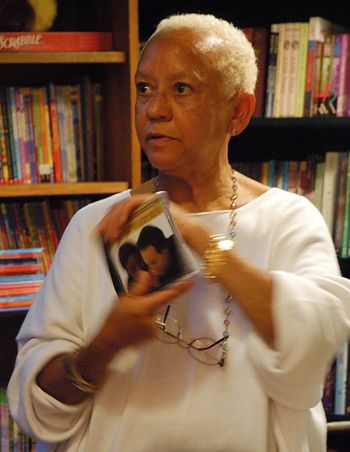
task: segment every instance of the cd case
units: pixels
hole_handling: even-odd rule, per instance
[[[121,239],[113,244],[104,246],[107,262],[114,286],[117,293],[127,292],[137,276],[138,271],[148,271],[152,277],[152,290],[157,290],[177,280],[191,275],[199,271],[199,267],[194,256],[177,229],[170,212],[167,192],[159,191],[132,213],[122,235]]]

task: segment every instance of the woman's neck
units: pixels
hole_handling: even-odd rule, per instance
[[[170,200],[178,204],[187,210],[192,212],[230,209],[230,201],[232,194],[232,170],[229,165],[224,171],[219,172],[204,174],[185,179],[186,178],[175,177],[160,173],[156,180],[155,186],[157,190],[164,190],[168,192]]]

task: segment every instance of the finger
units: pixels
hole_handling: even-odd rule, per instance
[[[154,312],[155,309],[167,303],[173,299],[179,296],[190,289],[193,285],[193,281],[189,280],[183,280],[179,281],[168,287],[151,293],[146,296],[145,300],[149,306],[150,312]]]
[[[102,220],[98,224],[96,228],[97,233],[102,236],[104,242],[114,242],[118,240],[122,234],[125,225],[129,219],[132,212],[149,198],[149,195],[135,195],[130,198],[123,200],[112,206]]]
[[[137,273],[136,279],[132,284],[129,289],[129,293],[133,295],[142,295],[151,292],[153,285],[153,277],[148,271],[140,270]]]

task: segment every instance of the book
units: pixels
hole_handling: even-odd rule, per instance
[[[14,97],[14,87],[4,87],[5,93],[7,126],[9,141],[9,151],[11,155],[12,171],[12,179],[14,183],[18,183],[21,178],[21,173],[19,153],[18,131],[16,117]]]
[[[330,21],[318,16],[313,16],[309,18],[309,27],[308,50],[307,61],[304,106],[304,116],[308,117],[313,115],[313,99],[317,81],[317,49],[320,49],[325,41],[326,37],[331,31],[336,29],[338,27]]]
[[[294,117],[303,117],[304,113],[304,104],[305,88],[306,76],[307,58],[308,46],[309,26],[309,22],[301,22],[300,25],[299,44],[299,48],[297,60],[296,92],[295,96],[294,111]]]
[[[276,71],[274,96],[273,113],[273,117],[280,117],[281,101],[281,94],[283,74],[283,69],[285,65],[286,67],[287,60],[284,56],[285,35],[286,27],[286,23],[277,23],[278,29],[278,43],[277,54]]]
[[[327,151],[325,155],[324,178],[323,184],[322,205],[321,212],[326,222],[330,232],[333,235],[334,220],[335,214],[336,192],[339,167],[339,161],[340,153],[336,151]]]
[[[82,122],[83,125],[82,130],[83,136],[84,156],[86,180],[90,181],[95,180],[96,158],[96,149],[94,145],[95,126],[94,121],[95,121],[94,108],[94,97],[93,84],[91,80],[88,76],[83,76],[79,79],[81,94],[80,93],[81,100]]]
[[[328,110],[331,116],[335,116],[337,109],[337,103],[339,91],[340,64],[341,50],[341,44],[342,38],[341,34],[335,33],[333,39],[332,62],[330,80],[330,96],[328,104]]]
[[[112,42],[112,32],[83,31],[71,32],[73,31],[59,32],[54,32],[50,31],[44,32],[34,32],[0,32],[0,52],[65,52],[110,51],[113,49]]]
[[[342,33],[341,36],[340,64],[339,71],[338,97],[337,102],[336,116],[342,117],[348,115],[348,107],[350,75],[350,65],[349,67],[350,59],[350,33]]]
[[[103,118],[103,98],[102,83],[94,83],[93,86],[94,108],[94,126],[95,124],[94,132],[95,130],[94,139],[94,146],[96,157],[96,180],[102,181],[104,177],[103,172],[103,151],[104,147]]]
[[[301,45],[302,31],[303,27],[307,23],[297,22],[291,22],[290,25],[291,30],[290,43],[290,52],[289,71],[288,84],[286,89],[285,108],[285,116],[290,117],[294,117],[296,107],[298,74],[301,69],[299,65],[301,66],[301,60],[302,56],[301,51]]]
[[[336,198],[334,228],[334,236],[333,238],[336,251],[338,255],[340,255],[342,243],[343,229],[344,225],[345,211],[346,184],[349,152],[340,152],[339,159],[339,163],[337,183],[336,190]]]
[[[283,46],[282,59],[281,75],[280,90],[280,99],[279,110],[277,110],[275,116],[282,117],[288,116],[288,102],[290,94],[290,80],[292,73],[291,69],[292,51],[292,43],[294,32],[295,27],[295,23],[291,22],[288,22],[283,24],[284,29],[282,46]],[[295,72],[295,66],[292,71]]]
[[[7,120],[6,116],[7,114],[5,104],[4,92],[2,88],[0,88],[0,152],[1,170],[1,174],[0,183],[7,183],[11,177],[10,174],[10,161],[7,132]]]
[[[332,363],[327,372],[326,378],[324,384],[323,394],[322,401],[324,409],[326,414],[334,414],[335,390],[336,367],[336,360],[334,359]]]
[[[275,91],[276,71],[278,51],[278,41],[279,37],[278,26],[280,24],[272,24],[270,28],[269,39],[269,46],[267,60],[267,76],[266,85],[265,102],[265,106],[264,117],[273,117],[273,110]]]
[[[13,249],[1,250],[0,255],[0,310],[15,309],[22,309],[30,306],[43,283],[45,274],[44,263],[44,249],[40,248],[26,248],[22,249]]]
[[[318,116],[324,116],[329,114],[330,89],[332,57],[334,45],[334,35],[330,34],[326,36],[325,42],[321,45],[320,55],[317,55],[318,63],[317,67],[318,73],[317,85],[314,92],[313,109],[313,115]]]
[[[56,91],[55,87],[53,83],[49,83],[47,87],[48,93],[49,112],[50,118],[50,128],[52,147],[52,153],[54,172],[54,180],[58,183],[62,182],[62,165],[61,161],[60,140],[57,109]]]
[[[315,176],[315,186],[314,203],[320,212],[322,212],[322,202],[323,190],[324,172],[324,168],[325,164],[324,161],[321,161],[316,163]]]
[[[32,87],[22,87],[25,115],[26,141],[26,151],[27,159],[26,164],[28,168],[30,183],[39,183],[39,169],[37,165],[37,152],[35,138],[34,122],[33,113],[33,104]]]
[[[349,343],[346,342],[338,348],[336,355],[336,360],[335,383],[335,392],[334,413],[340,415],[344,415],[346,408],[346,392],[347,382],[349,351]]]
[[[341,244],[340,255],[343,259],[350,256],[349,250],[350,244],[350,158],[348,158],[348,163],[346,173],[346,180],[345,197],[344,204],[345,202],[344,211],[344,218],[342,238]]]
[[[256,54],[258,67],[258,74],[256,87],[255,91],[256,101],[256,106],[252,117],[262,117],[264,112],[264,108],[266,85],[266,72],[267,62],[268,40],[268,30],[263,27],[254,27],[253,32],[253,38],[252,43]]]
[[[71,110],[72,114],[73,132],[75,153],[76,167],[76,176],[78,181],[86,181],[86,167],[84,159],[83,128],[82,120],[81,101],[81,95],[80,86],[77,84],[72,84],[68,87],[70,88]]]
[[[117,293],[128,291],[140,271],[148,271],[152,277],[152,289],[155,290],[184,277],[190,276],[199,270],[198,266],[190,250],[182,238],[171,216],[168,204],[167,192],[161,191],[156,193],[147,201],[135,210],[130,217],[120,240],[113,244],[104,246],[107,262],[115,289]]]

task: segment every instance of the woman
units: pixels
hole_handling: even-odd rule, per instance
[[[163,232],[159,227],[152,225],[146,225],[141,229],[137,242],[137,248],[138,248],[144,263],[145,263],[150,273],[157,279],[159,287],[173,281],[181,276],[185,269],[184,263],[181,267],[181,258],[175,245],[175,236],[173,235],[166,237]]]
[[[162,21],[143,49],[136,75],[137,96],[136,123],[139,140],[151,164],[159,170],[159,176],[130,193],[126,192],[84,208],[75,216],[62,239],[49,275],[19,334],[19,354],[8,392],[12,414],[26,430],[43,441],[58,445],[56,450],[83,451],[232,451],[236,452],[307,451],[326,451],[326,424],[321,399],[324,376],[336,350],[349,336],[350,282],[340,276],[334,249],[328,230],[317,209],[300,196],[264,186],[231,169],[228,160],[228,145],[230,138],[242,132],[249,122],[255,106],[254,90],[257,71],[253,49],[242,32],[225,22],[207,15],[178,15]],[[172,204],[172,213],[184,239],[202,264],[203,272],[189,282],[183,281],[169,288],[149,294],[148,274],[142,274],[129,295],[122,295],[116,302],[97,238],[91,235],[95,227],[106,242],[117,240],[130,213],[153,191],[167,190]]]
[[[127,286],[130,287],[134,283],[137,278],[137,274],[142,270],[147,272],[147,268],[143,260],[138,247],[134,243],[126,242],[120,246],[118,253],[119,260],[122,266],[126,272],[128,276],[127,282]]]

